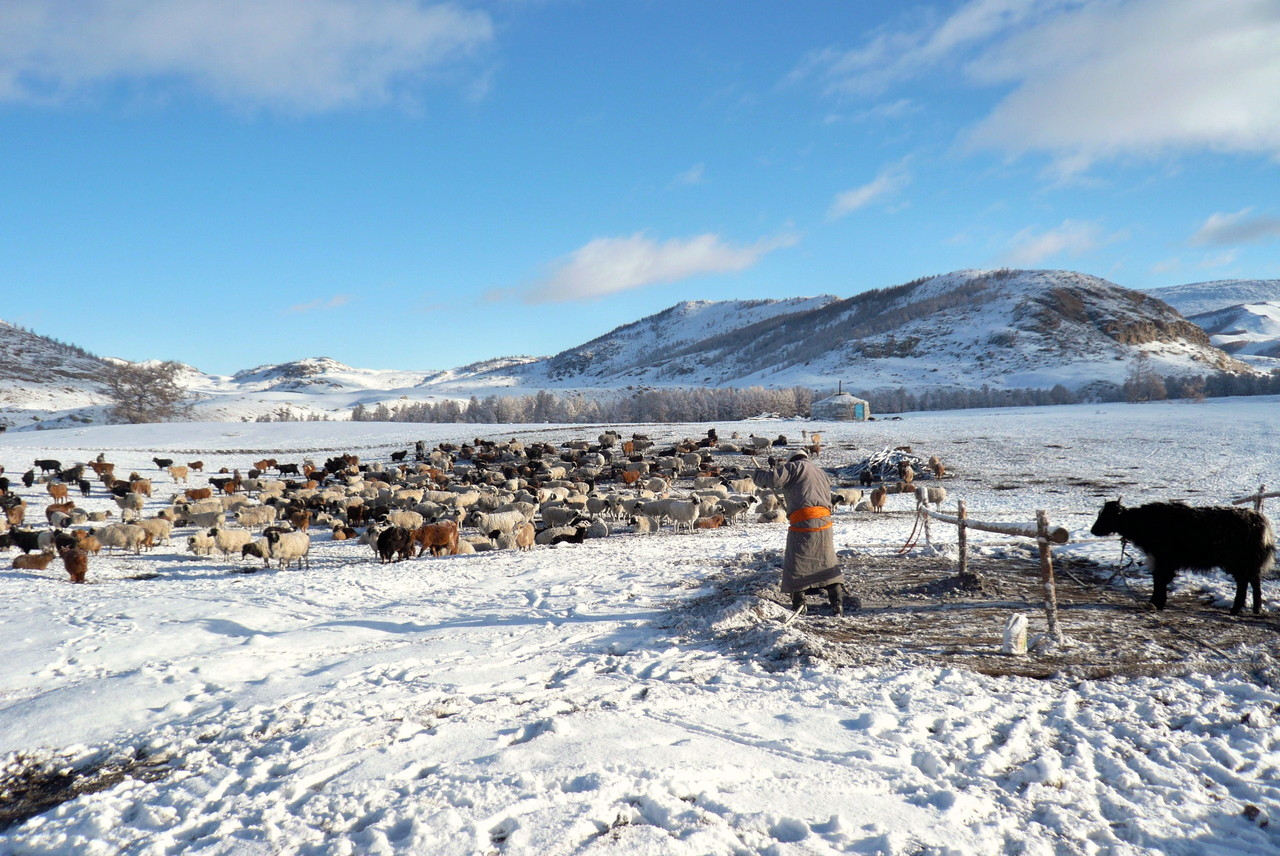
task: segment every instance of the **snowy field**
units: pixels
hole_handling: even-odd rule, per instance
[[[0,749],[6,771],[73,768],[119,779],[0,832],[1,854],[833,854],[1280,854],[1280,672],[1267,649],[1230,651],[1237,667],[1176,677],[1032,680],[895,664],[841,669],[821,660],[780,661],[771,655],[810,631],[765,600],[701,610],[712,579],[784,544],[784,525],[753,524],[693,534],[619,535],[587,543],[379,565],[368,548],[314,531],[311,569],[240,573],[240,563],[186,554],[184,529],[170,546],[91,560],[87,586],[70,585],[57,560],[44,572],[0,570],[4,617],[0,671]],[[1190,404],[1102,405],[917,414],[863,425],[770,421],[715,425],[720,434],[824,432],[823,466],[834,467],[894,445],[940,456],[956,476],[945,483],[977,519],[1028,522],[1039,507],[1073,536],[1056,554],[1114,564],[1120,545],[1087,534],[1104,496],[1219,504],[1280,480],[1280,400],[1252,398]],[[595,438],[599,427],[398,425],[366,423],[201,423],[13,433],[0,437],[0,460],[13,480],[37,458],[88,461],[98,455],[155,479],[155,509],[175,490],[150,460],[155,455],[243,469],[266,454],[288,461],[352,451],[376,461],[419,440]],[[907,496],[893,496],[886,516],[839,511],[836,547],[866,554],[892,553],[912,529]],[[1192,593],[1207,588],[1224,614],[1234,585],[1223,575],[1182,572],[1163,620],[1174,621]],[[703,435],[709,425],[638,426],[660,441]],[[1264,583],[1264,621],[1279,630],[1275,577]],[[46,494],[19,486],[40,523]],[[1004,550],[1008,537],[976,535],[977,550]],[[111,507],[99,489],[84,507]],[[1032,633],[1044,631],[1043,614],[1032,613]],[[1150,578],[1133,576],[1144,599]]]

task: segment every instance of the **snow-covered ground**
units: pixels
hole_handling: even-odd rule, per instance
[[[587,543],[379,565],[367,548],[316,533],[310,569],[240,574],[238,562],[193,557],[179,543],[144,554],[92,559],[88,586],[69,585],[57,560],[46,572],[1,571],[0,752],[9,771],[45,759],[67,767],[130,761],[141,772],[99,792],[78,797],[0,833],[0,854],[554,854],[1280,853],[1280,789],[1280,671],[1264,652],[1234,651],[1239,667],[1224,673],[1108,680],[993,678],[955,669],[905,668],[889,657],[875,669],[769,659],[805,627],[765,601],[691,610],[714,577],[784,543],[785,526],[754,524],[690,535],[617,536]],[[716,425],[720,434],[824,432],[828,468],[894,445],[939,455],[957,477],[946,484],[976,518],[1023,522],[1039,507],[1073,536],[1058,554],[1114,562],[1119,545],[1087,535],[1103,489],[1122,492],[1127,503],[1169,498],[1213,505],[1280,481],[1280,399],[1252,398],[1204,402],[939,412],[859,425],[772,421]],[[197,424],[82,428],[0,436],[0,460],[13,478],[38,458],[87,461],[98,455],[157,479],[156,504],[172,491],[150,461],[154,454],[241,469],[265,454],[293,461],[351,450],[369,461],[421,440],[595,437],[593,427],[410,425],[363,423]],[[873,554],[902,546],[912,518],[839,512],[837,546]],[[1207,586],[1224,609],[1233,587],[1224,576],[1183,573],[1173,595]],[[706,424],[640,427],[659,440],[704,434]],[[758,650],[723,643],[725,631],[757,624]],[[1280,585],[1264,584],[1265,620],[1275,626]],[[978,550],[997,550],[1008,538],[976,534]],[[20,487],[38,520],[44,494]],[[907,510],[907,497],[890,497],[890,509]]]

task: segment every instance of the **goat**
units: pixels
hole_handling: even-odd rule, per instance
[[[191,461],[186,464],[190,471],[201,472],[203,471],[204,464],[203,461]]]
[[[52,499],[58,502],[65,501],[68,496],[69,488],[67,484],[62,482],[49,482],[46,486],[47,492]]]
[[[60,461],[52,459],[38,459],[34,461],[34,466],[40,468],[42,475],[48,472],[57,472],[62,469]]]
[[[694,522],[694,526],[699,529],[710,529],[719,528],[725,524],[725,518],[721,513],[714,516],[700,519]]]
[[[1238,615],[1244,607],[1248,587],[1253,587],[1252,610],[1257,615],[1261,610],[1261,575],[1271,564],[1275,555],[1275,539],[1271,525],[1265,516],[1252,510],[1229,507],[1193,507],[1177,503],[1150,503],[1128,510],[1118,500],[1106,502],[1090,530],[1096,536],[1118,534],[1140,548],[1148,557],[1153,576],[1153,591],[1150,602],[1160,611],[1167,603],[1167,589],[1178,569],[1206,569],[1220,567],[1236,580],[1236,591],[1230,614]]]
[[[376,549],[382,563],[387,563],[404,559],[412,558],[415,542],[413,532],[404,526],[392,525],[380,533],[377,538]]]
[[[84,584],[88,565],[88,555],[85,550],[74,548],[59,550],[59,555],[70,578],[71,583]]]
[[[42,552],[33,554],[24,553],[23,555],[17,556],[13,559],[12,566],[15,569],[34,570],[45,570],[53,559],[54,554],[50,549]]]
[[[873,512],[883,512],[886,503],[888,492],[885,487],[881,485],[872,490],[869,496],[870,505]]]
[[[174,459],[166,458],[152,457],[153,462],[159,470],[165,470],[174,465]]]
[[[184,483],[188,482],[188,477],[190,470],[188,466],[171,465],[168,469],[168,471],[175,484],[180,481]]]
[[[435,523],[424,523],[412,531],[412,537],[420,546],[419,554],[424,553],[430,550],[432,556],[442,555],[454,555],[458,554],[459,530],[455,521],[446,519]]]

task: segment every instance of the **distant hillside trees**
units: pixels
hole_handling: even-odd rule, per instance
[[[356,405],[351,414],[352,421],[463,423],[606,423],[710,421],[738,420],[769,413],[785,418],[808,415],[815,395],[813,390],[802,387],[774,389],[750,387],[741,388],[646,389],[609,397],[590,397],[574,392],[559,395],[544,390],[530,396],[472,396],[465,404],[456,401],[380,403],[374,406]]]
[[[191,393],[176,381],[182,365],[174,360],[158,363],[109,363],[102,379],[103,387],[112,405],[107,414],[113,422],[133,424],[180,421],[188,417],[194,398]]]

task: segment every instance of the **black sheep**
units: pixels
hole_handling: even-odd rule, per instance
[[[1096,536],[1119,534],[1141,549],[1148,557],[1154,581],[1151,603],[1158,609],[1163,609],[1167,601],[1167,589],[1177,570],[1222,568],[1236,580],[1237,586],[1231,614],[1238,615],[1243,608],[1248,587],[1252,586],[1254,614],[1261,611],[1261,575],[1272,563],[1275,552],[1274,534],[1267,518],[1256,511],[1230,507],[1193,507],[1176,503],[1150,503],[1128,510],[1118,501],[1106,502],[1090,531]]]

